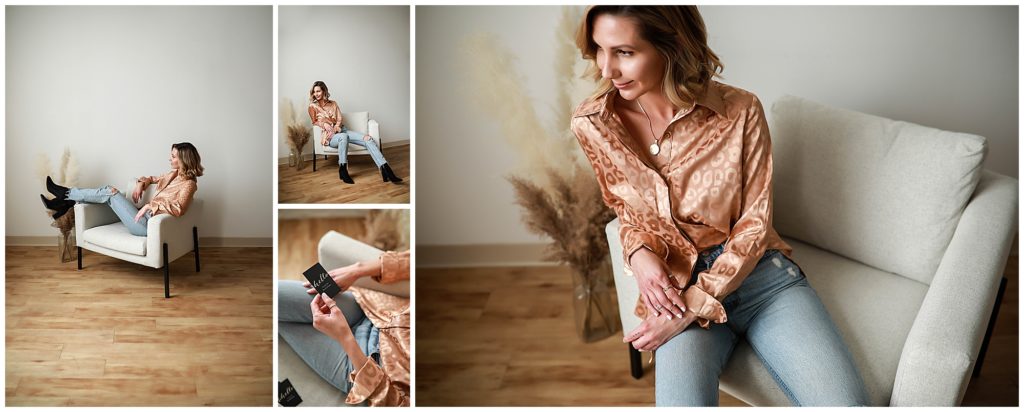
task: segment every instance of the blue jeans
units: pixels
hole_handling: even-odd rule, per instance
[[[135,218],[138,210],[132,202],[127,199],[123,193],[119,191],[114,195],[112,187],[108,185],[100,188],[91,189],[87,188],[70,188],[67,198],[72,201],[87,203],[104,204],[108,205],[127,228],[132,235],[139,236],[146,236],[148,220],[151,216],[151,212],[145,213],[136,223]]]
[[[343,127],[341,132],[333,135],[329,143],[330,147],[338,149],[339,160],[339,164],[347,163],[347,152],[349,143],[358,145],[367,149],[378,168],[387,163],[375,140],[371,139],[367,140],[363,139],[365,134],[355,131]]]
[[[723,324],[712,324],[708,331],[694,324],[656,350],[656,405],[661,406],[717,406],[719,377],[740,338],[746,340],[792,403],[797,406],[840,406],[867,405],[868,399],[864,383],[855,366],[852,356],[826,310],[799,267],[777,250],[768,250],[739,288],[722,301],[729,320]],[[711,266],[724,249],[720,245],[701,253],[693,270],[691,282],[696,281],[697,275]]]
[[[316,330],[312,325],[313,320],[310,305],[314,297],[306,292],[307,288],[298,281],[285,280],[278,282],[278,298],[279,302],[278,325],[279,333],[306,364],[325,380],[346,394],[352,386],[347,377],[354,368],[339,342]],[[358,345],[366,355],[379,364],[379,330],[374,327],[359,305],[351,292],[343,292],[334,297],[335,302],[343,313],[354,335]]]

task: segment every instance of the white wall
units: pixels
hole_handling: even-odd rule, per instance
[[[411,137],[410,92],[410,8],[406,6],[279,6],[279,97],[291,99],[302,122],[310,124],[306,109],[309,103],[308,92],[315,80],[322,80],[328,85],[332,100],[337,101],[343,111],[368,111],[380,124],[380,133],[385,145],[398,141],[409,141]],[[279,156],[286,156],[288,149],[282,134],[278,142]]]
[[[137,175],[166,173],[171,143],[189,141],[199,149],[206,172],[198,181],[197,197],[205,200],[200,237],[267,238],[272,237],[272,114],[272,7],[66,7],[7,7],[6,12],[6,236],[40,236],[56,234],[37,196],[45,189],[34,173],[37,153],[50,153],[53,164],[66,145],[80,161],[80,186],[114,185],[124,190]]]
[[[823,103],[939,128],[978,134],[989,138],[990,150],[985,167],[1014,177],[1018,176],[1018,16],[1017,7],[786,7],[700,6],[710,33],[709,43],[725,63],[724,82],[758,93],[767,108],[785,92]],[[519,58],[515,63],[542,119],[554,98],[554,70],[552,66],[554,28],[561,11],[558,7],[417,7],[417,17],[417,175],[417,243],[423,245],[506,244],[543,241],[524,229],[508,183],[503,179],[520,161],[500,135],[499,122],[472,107],[463,72],[455,63],[458,45],[466,36],[492,31]],[[530,144],[531,136],[522,136],[523,144]]]

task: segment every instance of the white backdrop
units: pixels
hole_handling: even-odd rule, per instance
[[[300,120],[309,125],[306,109],[309,103],[308,92],[315,80],[322,80],[328,85],[332,100],[337,101],[343,111],[368,111],[379,123],[384,145],[411,139],[410,92],[410,8],[406,6],[279,6],[279,95],[292,101]],[[283,139],[278,139],[279,156],[286,156],[288,149]]]
[[[783,93],[798,95],[823,103],[942,129],[979,134],[988,138],[990,148],[985,167],[1016,178],[1018,174],[1018,7],[899,7],[865,6],[859,7],[701,6],[712,47],[726,65],[722,81],[757,93],[767,109]],[[499,122],[475,109],[465,90],[464,70],[457,66],[458,44],[467,36],[490,31],[519,58],[515,63],[543,121],[547,121],[545,108],[554,104],[553,32],[561,12],[559,7],[417,7],[417,140],[417,243],[423,245],[511,244],[539,242],[543,239],[528,233],[520,222],[520,208],[513,203],[513,192],[503,177],[521,162],[500,135]],[[524,145],[534,136],[522,136]]]
[[[37,236],[56,235],[37,195],[45,189],[35,174],[37,153],[48,153],[55,166],[64,147],[69,147],[80,163],[80,186],[114,185],[123,190],[136,176],[161,174],[169,170],[170,144],[189,140],[199,149],[206,172],[199,179],[197,197],[204,199],[204,211],[200,221],[200,237],[272,238],[272,110],[272,10],[271,6],[221,7],[27,7],[9,6],[6,10],[6,236]]]

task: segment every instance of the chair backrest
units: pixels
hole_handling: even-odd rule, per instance
[[[781,233],[871,266],[929,284],[950,241],[961,214],[979,181],[987,145],[982,136],[945,131],[823,105],[793,96],[784,96],[773,105],[771,123],[774,162],[774,227]]]

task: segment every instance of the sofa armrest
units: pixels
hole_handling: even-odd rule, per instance
[[[634,314],[635,307],[639,297],[639,289],[635,278],[626,275],[621,243],[619,235],[620,227],[619,219],[617,218],[607,224],[605,230],[609,247],[609,251],[613,270],[623,334],[630,332],[640,325],[641,319]]]
[[[91,228],[105,225],[120,221],[108,205],[98,204],[77,203],[74,207],[75,219],[75,229],[76,239],[83,239],[83,232]]]
[[[368,124],[368,133],[376,142],[378,147],[382,147],[382,140],[380,134],[379,126],[379,122],[373,119],[369,119]]]
[[[334,231],[330,231],[321,238],[318,247],[319,262],[325,269],[330,270],[362,261],[377,259],[383,252],[376,248]],[[408,297],[410,286],[409,280],[386,284],[382,284],[370,278],[361,278],[355,282],[354,286],[375,290],[397,296]]]
[[[993,308],[995,297],[1017,227],[1018,192],[1016,179],[990,172],[984,171],[973,196],[965,208],[947,250],[942,259],[903,347],[890,402],[890,406],[957,406],[963,398]]]
[[[163,265],[161,253],[163,243],[168,243],[168,258],[172,261],[193,250],[192,228],[197,226],[203,203],[202,199],[194,198],[186,213],[179,217],[164,213],[151,217],[147,224],[147,251],[154,251],[158,254],[155,268]]]

